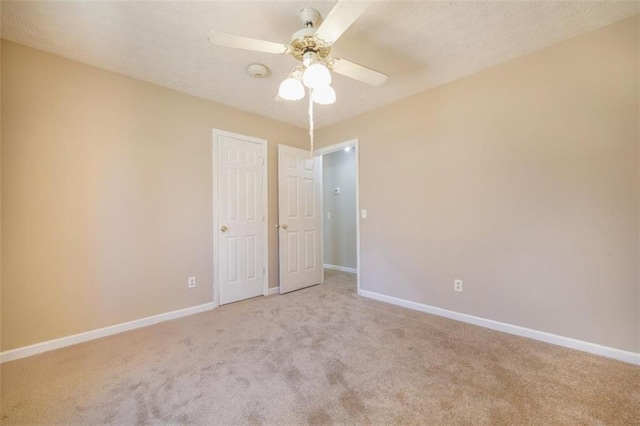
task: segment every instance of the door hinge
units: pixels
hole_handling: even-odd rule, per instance
[[[266,269],[267,268],[263,267],[263,276],[266,275]]]

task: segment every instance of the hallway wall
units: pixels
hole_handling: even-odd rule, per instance
[[[331,265],[355,269],[357,268],[356,196],[356,153],[354,147],[348,152],[342,150],[332,153],[323,156],[323,214],[324,260],[325,265]],[[333,193],[336,188],[340,190],[339,194]]]

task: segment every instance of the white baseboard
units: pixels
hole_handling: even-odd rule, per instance
[[[602,356],[637,365],[640,365],[640,353],[630,352],[597,344],[518,326],[435,307],[364,290],[360,290],[359,294],[362,296],[384,302],[419,311],[487,328],[498,331],[545,342]]]
[[[0,363],[2,363],[27,357],[49,351],[108,336],[111,335],[144,327],[161,322],[211,310],[216,305],[212,302],[204,304],[148,317],[85,332],[39,343],[32,345],[5,351],[0,353]]]
[[[356,274],[358,269],[346,267],[328,264],[325,264],[323,265],[325,269],[335,270],[344,272]]]
[[[279,294],[279,287],[270,287],[268,290],[268,295],[272,295]]]

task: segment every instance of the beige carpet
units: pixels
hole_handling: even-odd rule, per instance
[[[327,283],[287,295],[255,299],[230,305],[208,312],[24,359],[2,364],[2,424],[271,424],[564,424],[640,424],[640,367],[634,366],[397,307],[355,296],[355,278],[347,274],[327,272]]]

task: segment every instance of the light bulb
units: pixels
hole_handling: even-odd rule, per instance
[[[299,80],[290,77],[286,79],[280,84],[278,93],[281,98],[288,100],[294,101],[299,100],[303,98],[305,94],[304,88],[302,84]]]
[[[336,94],[334,89],[331,86],[327,85],[312,90],[312,98],[313,102],[323,105],[327,105],[332,104],[336,101]]]
[[[317,62],[317,56],[315,52],[310,51],[303,54],[303,58],[302,61],[305,68],[308,67],[314,63]]]
[[[331,76],[330,72],[326,66],[321,63],[314,63],[305,70],[303,78],[303,82],[306,87],[314,89],[318,88],[322,86],[328,86],[331,82]]]

